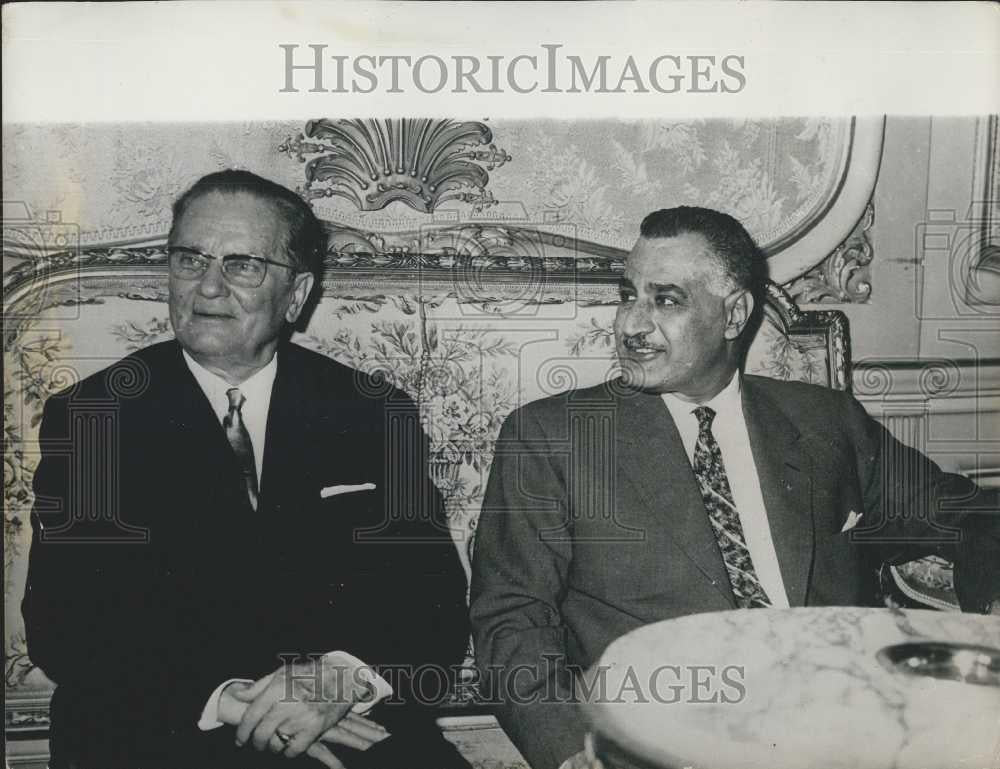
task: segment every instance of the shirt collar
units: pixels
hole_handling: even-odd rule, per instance
[[[662,393],[661,397],[674,419],[675,423],[680,424],[681,420],[690,419],[695,409],[699,406],[707,406],[713,409],[720,421],[727,421],[733,418],[742,416],[741,379],[738,369],[730,381],[716,396],[704,403],[696,403],[684,400],[673,393]]]
[[[199,364],[187,351],[183,350],[184,359],[197,382],[217,411],[221,408],[224,415],[228,409],[226,392],[234,386]],[[277,370],[277,352],[267,364],[238,386],[248,402],[260,405],[269,403]]]

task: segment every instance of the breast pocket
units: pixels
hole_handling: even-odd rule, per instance
[[[320,499],[330,499],[338,497],[345,497],[351,494],[362,494],[375,492],[378,486],[373,482],[334,484],[321,488],[319,493]]]
[[[388,513],[381,509],[384,505],[383,496],[377,488],[371,488],[374,484],[350,483],[352,484],[332,484],[321,488],[312,504],[312,516],[318,529],[327,532],[334,533],[358,543],[387,523]]]

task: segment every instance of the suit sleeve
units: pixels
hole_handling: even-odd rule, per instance
[[[559,613],[573,552],[565,524],[567,489],[565,473],[551,453],[540,424],[522,409],[509,416],[501,430],[478,526],[472,572],[471,609],[477,663],[483,690],[499,705],[498,720],[532,767],[543,769],[556,766],[583,747],[584,730],[574,703],[573,677],[567,665],[566,631]],[[563,532],[562,536],[552,537],[551,532]]]
[[[80,696],[91,702],[107,703],[108,715],[134,723],[138,732],[149,728],[157,731],[192,728],[215,685],[239,672],[225,667],[223,654],[210,643],[184,643],[173,625],[186,619],[171,614],[151,623],[147,604],[162,602],[150,575],[150,549],[145,542],[122,542],[116,522],[107,520],[107,497],[87,493],[87,488],[119,484],[112,467],[94,459],[106,447],[105,436],[70,430],[69,398],[55,395],[46,401],[39,436],[42,455],[33,479],[35,503],[31,516],[32,538],[26,586],[22,606],[30,659],[69,696]],[[183,676],[184,686],[177,686],[178,676]],[[186,618],[196,625],[199,618]]]
[[[922,453],[901,443],[867,413],[859,403],[847,395],[845,422],[853,433],[856,458],[868,522],[855,541],[879,547],[882,561],[899,563],[934,553],[953,562],[956,593],[963,611],[984,612],[990,602],[1000,600],[1000,496],[997,489],[980,489],[969,478],[944,472]]]

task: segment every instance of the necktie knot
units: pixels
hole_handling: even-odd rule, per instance
[[[692,410],[699,424],[699,430],[702,432],[711,431],[711,427],[716,413],[711,407],[704,406],[700,406]]]
[[[241,412],[241,409],[246,399],[239,388],[234,387],[227,390],[226,393],[229,403],[229,412]]]

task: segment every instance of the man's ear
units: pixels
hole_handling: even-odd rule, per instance
[[[727,321],[724,335],[726,339],[732,341],[738,338],[746,327],[752,314],[755,304],[754,299],[750,291],[745,289],[738,289],[727,296],[724,300]]]
[[[293,279],[292,294],[291,300],[285,314],[286,321],[290,324],[294,324],[298,318],[311,292],[315,278],[311,272],[297,273]]]

